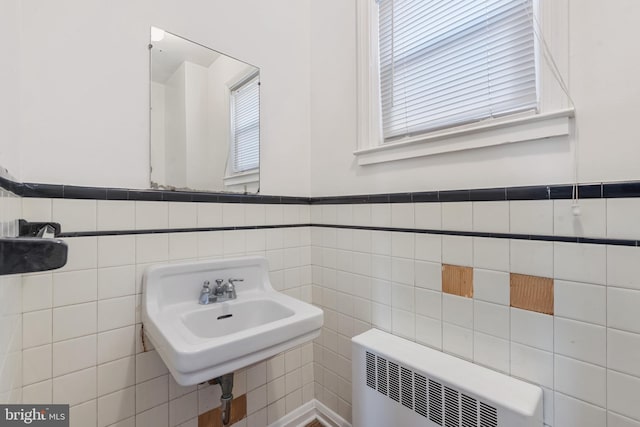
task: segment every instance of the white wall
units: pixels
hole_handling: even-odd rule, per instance
[[[311,25],[311,107],[312,163],[311,182],[313,195],[396,192],[427,190],[558,183],[566,183],[572,180],[573,148],[568,139],[537,141],[361,167],[357,166],[353,155],[356,145],[356,50],[355,1],[327,0],[322,2],[312,2]],[[618,0],[604,3],[596,0],[570,0],[569,85],[576,105],[579,134],[579,181],[586,182],[640,179],[637,161],[640,156],[640,129],[636,126],[637,114],[640,109],[640,56],[636,54],[640,30],[634,23],[640,19],[640,1]]]
[[[213,149],[211,161],[214,169],[221,172],[214,177],[214,188],[219,189],[224,189],[224,177],[226,172],[226,168],[229,151],[230,120],[229,101],[229,97],[226,89],[226,85],[230,77],[236,73],[234,65],[239,65],[239,63],[222,56],[212,63],[208,70],[209,80],[208,92],[209,94],[209,109],[211,118],[209,121],[209,131]]]
[[[210,113],[209,130],[213,148],[211,160],[212,168],[221,172],[214,177],[215,188],[221,190],[229,190],[224,183],[224,178],[227,174],[227,167],[230,144],[230,102],[229,89],[236,81],[246,75],[252,67],[228,57],[221,56],[212,63],[208,70],[209,82],[209,109]]]
[[[0,69],[0,115],[0,165],[8,170],[14,177],[19,178],[20,172],[19,129],[19,83],[20,79],[19,66],[20,62],[19,47],[19,23],[20,9],[18,0],[5,0],[0,3],[0,40],[2,40],[2,65]]]
[[[151,141],[150,156],[153,169],[151,172],[153,182],[162,184],[166,182],[165,177],[165,138],[165,87],[163,84],[152,82],[151,85],[150,137]]]
[[[208,69],[196,64],[185,62],[185,80],[186,146],[186,165],[187,187],[198,189],[210,189],[209,184],[216,174],[207,160],[211,158],[212,145],[208,135],[208,123],[210,114],[208,110]]]
[[[166,181],[161,184],[171,183],[171,186],[180,187],[187,187],[186,158],[186,147],[187,143],[186,126],[186,105],[185,101],[186,91],[186,76],[185,63],[183,63],[166,82],[165,87],[165,174]]]
[[[149,95],[148,56],[149,26],[155,25],[260,67],[262,79],[262,194],[308,195],[310,191],[309,176],[309,25],[310,1],[290,0],[263,2],[258,0],[226,1],[191,0],[182,2],[159,0],[102,2],[97,0],[23,0],[22,35],[20,70],[22,74],[22,178],[26,181],[104,186],[148,187],[148,115]],[[242,34],[236,31],[240,15],[246,23]],[[3,55],[0,70],[15,61]],[[286,172],[279,166],[284,163],[288,165]]]
[[[0,117],[3,121],[0,163],[27,181],[107,186],[140,187],[148,186],[148,26],[154,24],[261,67],[262,147],[261,189],[264,194],[306,195],[315,195],[459,188],[570,182],[572,178],[572,145],[566,140],[542,141],[442,155],[375,166],[357,167],[354,160],[356,111],[355,1],[335,0],[318,2],[287,0],[266,3],[255,0],[230,2],[193,0],[177,3],[164,0],[133,2],[65,1],[24,0],[22,4],[20,56],[16,47],[17,2],[3,2],[2,29],[10,42],[1,63],[3,98]],[[577,105],[580,143],[579,181],[584,182],[638,179],[639,131],[634,124],[636,111],[640,110],[640,88],[635,77],[640,74],[640,59],[634,53],[639,30],[634,24],[640,17],[640,3],[633,0],[616,0],[609,2],[570,0],[570,86]],[[242,15],[251,31],[232,37],[238,15]],[[21,74],[22,101],[17,109],[15,80]],[[20,153],[14,143],[20,133]],[[15,127],[20,112],[20,130]]]

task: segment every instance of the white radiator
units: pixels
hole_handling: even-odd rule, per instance
[[[508,376],[378,330],[372,329],[352,339],[353,405],[353,427],[403,427],[418,426],[437,427],[543,427],[542,392],[540,388]]]

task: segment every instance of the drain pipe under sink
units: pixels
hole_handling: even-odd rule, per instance
[[[211,384],[219,384],[222,390],[222,394],[220,399],[221,403],[221,408],[222,426],[228,426],[230,422],[231,410],[231,405],[233,397],[232,391],[233,385],[233,373],[225,374],[208,381]]]

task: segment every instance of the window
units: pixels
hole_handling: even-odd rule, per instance
[[[245,80],[235,87],[231,89],[231,151],[230,149],[231,170],[233,174],[244,173],[259,167],[259,140],[260,134],[259,127],[259,78],[257,74]]]
[[[566,62],[566,28],[559,29],[565,16],[560,1],[546,7],[545,14],[556,13],[553,24],[557,27],[538,28],[536,17],[539,13],[537,0],[358,0],[358,148],[356,153],[360,165],[506,143],[567,135],[572,111],[561,91],[565,88],[554,60],[553,67],[538,62],[538,46],[548,48],[542,37],[546,32],[554,37],[554,48]],[[544,51],[540,58],[553,57],[551,52]]]
[[[537,105],[534,41],[532,18],[532,0],[456,0],[452,1],[398,0],[381,0],[379,8],[379,47],[381,98],[384,141],[516,112],[536,109]]]

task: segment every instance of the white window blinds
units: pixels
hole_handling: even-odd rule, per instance
[[[247,171],[259,167],[259,77],[255,76],[231,91],[231,134],[232,145],[231,149],[232,167],[232,172],[237,173]]]
[[[430,131],[537,108],[535,46],[534,42],[532,0],[379,0],[379,43],[382,129],[385,142]]]

